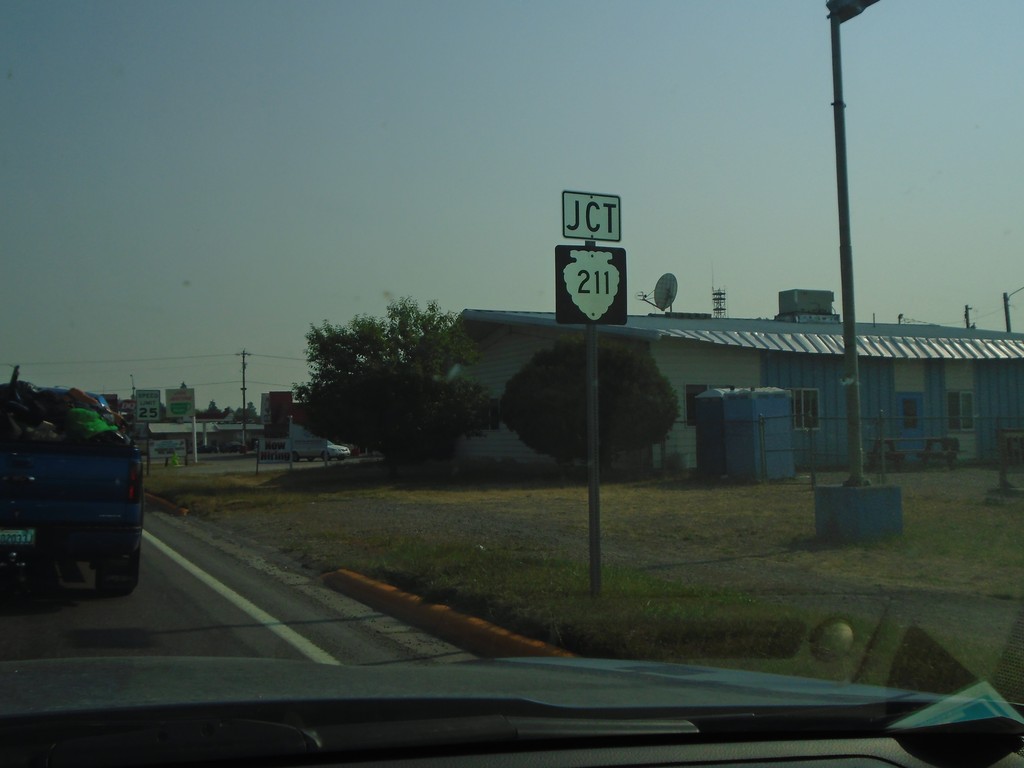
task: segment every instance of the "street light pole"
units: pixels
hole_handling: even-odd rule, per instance
[[[1011,324],[1009,308],[1009,298],[1020,291],[1024,291],[1024,287],[1023,287],[1009,293],[1005,292],[1003,294],[1004,312],[1005,324],[1007,333],[1011,333]]]
[[[844,109],[842,86],[840,31],[841,23],[858,14],[868,5],[877,0],[829,0],[826,4],[830,12],[831,43],[834,98],[833,104],[835,131],[838,211],[839,223],[844,352],[844,384],[846,388],[847,416],[847,435],[850,475],[845,485],[856,487],[866,485],[863,469],[863,452],[861,434],[861,416],[852,253]]]

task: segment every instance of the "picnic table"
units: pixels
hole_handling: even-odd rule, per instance
[[[959,451],[959,439],[954,437],[942,436],[940,437],[900,437],[875,439],[868,454],[868,468],[873,469],[879,465],[884,450],[885,465],[897,470],[901,468],[907,458],[918,459],[925,468],[931,459],[944,459],[949,469],[954,468]]]

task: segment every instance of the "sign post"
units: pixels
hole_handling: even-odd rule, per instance
[[[145,424],[145,438],[146,474],[150,473],[150,452],[148,448],[150,440],[148,423],[159,421],[160,417],[161,403],[160,390],[136,390],[135,395],[135,419],[133,429],[135,438],[140,439],[140,430]]]
[[[602,324],[626,324],[626,252],[623,248],[597,247],[596,240],[619,241],[621,236],[621,199],[616,196],[563,191],[563,237],[585,239],[585,246],[556,246],[555,262],[556,321],[561,324],[583,324],[585,328],[586,368],[586,403],[589,518],[590,595],[597,598],[601,590],[599,393],[597,325]]]
[[[599,399],[597,324],[589,323],[586,327],[585,335],[586,347],[586,397],[588,465],[589,550],[590,554],[590,591],[592,598],[601,594],[601,558],[600,487]]]
[[[192,427],[194,459],[198,464],[198,453],[196,449],[195,400],[195,392],[193,388],[189,388],[183,385],[179,388],[165,390],[168,415],[173,418],[177,418],[184,422],[188,419],[192,419]],[[184,455],[186,466],[188,462],[187,450]]]

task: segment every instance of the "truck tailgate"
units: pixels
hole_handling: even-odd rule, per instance
[[[72,525],[101,526],[138,525],[141,521],[141,462],[138,450],[131,446],[54,443],[8,443],[0,445],[0,526],[23,525]]]

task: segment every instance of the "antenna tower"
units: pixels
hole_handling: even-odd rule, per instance
[[[724,289],[719,288],[712,291],[713,305],[713,318],[724,318],[727,316],[726,301],[726,293]]]

